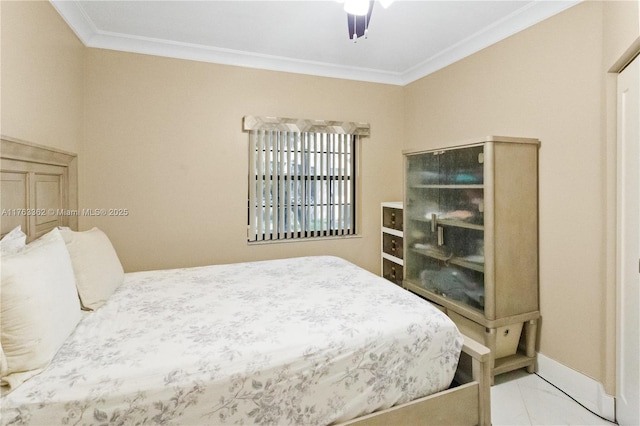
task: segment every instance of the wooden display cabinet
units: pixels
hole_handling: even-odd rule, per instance
[[[405,152],[404,247],[404,287],[440,306],[456,323],[462,332],[488,346],[492,353],[491,376],[524,367],[531,373],[536,369],[536,338],[539,315],[538,276],[538,140],[492,136],[455,146],[434,150]]]

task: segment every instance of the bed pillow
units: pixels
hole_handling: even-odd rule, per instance
[[[2,256],[1,275],[1,290],[0,319],[2,326],[0,337],[3,359],[0,378],[3,385],[8,385],[12,389],[47,366],[65,340],[75,328],[81,317],[80,307],[71,260],[64,241],[58,230],[55,229],[40,239],[28,245],[20,253]]]
[[[2,255],[10,254],[14,254],[18,252],[24,248],[26,244],[26,234],[21,230],[21,226],[19,225],[3,237],[0,241],[0,251]]]
[[[75,275],[77,287],[83,309],[94,310],[102,306],[113,293],[122,283],[124,279],[124,271],[116,253],[108,237],[97,228],[82,232],[78,232],[67,229],[60,230],[69,251]]]

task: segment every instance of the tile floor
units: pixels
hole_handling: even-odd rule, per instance
[[[495,377],[495,384],[491,390],[492,426],[549,425],[574,425],[578,426],[587,425],[610,425],[614,424],[598,417],[579,405],[567,396],[535,374],[529,374],[523,369]]]

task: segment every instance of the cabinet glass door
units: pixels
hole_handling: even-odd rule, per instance
[[[406,161],[407,190],[406,197],[406,235],[408,252],[404,255],[411,259],[407,262],[406,278],[409,284],[480,310],[484,310],[484,164],[483,145],[470,147],[408,155]]]

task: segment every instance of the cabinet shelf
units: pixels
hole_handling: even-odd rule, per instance
[[[472,229],[483,231],[485,226],[481,225],[457,220],[443,219],[436,220],[437,224],[445,226],[461,228]],[[432,222],[429,219],[428,222]]]
[[[434,250],[417,248],[412,248],[411,251],[418,254],[451,264],[457,265],[464,268],[484,273],[485,269],[484,267],[484,263],[472,262],[463,258],[449,256],[444,253],[438,252]]]
[[[459,220],[445,219],[437,219],[436,221],[438,225],[461,228],[472,229],[482,231],[484,230],[484,226],[480,224],[476,224],[471,222],[467,222]],[[432,219],[423,217],[411,217],[408,219],[419,222],[423,222],[430,225]]]
[[[501,358],[495,360],[494,373],[495,375],[500,374],[524,367],[530,368],[533,370],[535,367],[536,360],[535,356],[531,357],[524,354],[520,352],[507,357]]]

